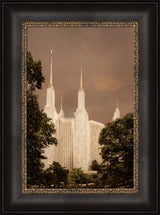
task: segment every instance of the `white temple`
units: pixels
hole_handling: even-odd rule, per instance
[[[85,173],[89,173],[91,170],[90,166],[91,166],[93,160],[98,160],[96,161],[101,162],[100,150],[100,146],[98,142],[99,135],[104,125],[103,123],[97,122],[89,119],[89,117],[85,107],[85,93],[83,88],[82,77],[82,69],[81,67],[80,88],[78,94],[78,106],[72,118],[67,118],[65,117],[62,105],[62,97],[61,100],[61,108],[58,114],[55,105],[55,91],[53,86],[52,75],[52,60],[53,52],[51,49],[50,79],[49,87],[47,88],[46,103],[44,110],[48,117],[52,119],[56,129],[56,137],[58,142],[57,146],[52,145],[45,149],[44,155],[49,158],[44,160],[45,168],[47,168],[55,161],[60,163],[62,167],[64,167],[70,171],[74,168],[81,168]],[[114,117],[114,121],[117,116],[119,117],[121,113],[116,110]]]

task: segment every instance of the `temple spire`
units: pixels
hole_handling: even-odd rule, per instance
[[[61,97],[61,105],[59,115],[60,118],[64,118],[63,103],[62,102],[62,95]]]
[[[94,120],[94,111],[92,114],[92,120]]]
[[[61,110],[63,110],[63,106],[62,99],[62,95],[61,97]]]
[[[82,91],[83,86],[82,73],[82,67],[81,65],[81,70],[80,83],[80,88]]]
[[[118,107],[118,98],[116,98],[116,111],[115,109],[114,114],[112,120],[113,121],[114,121],[118,118],[120,118],[120,111]]]
[[[53,86],[52,79],[52,61],[53,49],[51,49],[50,52],[50,85],[49,83],[50,87]]]
[[[118,108],[118,97],[116,100],[116,108]]]
[[[80,88],[78,92],[78,108],[85,108],[85,93],[83,89],[82,73],[82,66],[81,66],[80,81]]]

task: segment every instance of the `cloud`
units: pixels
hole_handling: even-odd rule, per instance
[[[95,75],[93,78],[93,83],[95,87],[97,90],[102,92],[103,91],[110,91],[114,92],[118,90],[124,86],[125,84],[124,80],[121,80],[114,77],[107,77],[104,75],[100,75],[102,76]]]

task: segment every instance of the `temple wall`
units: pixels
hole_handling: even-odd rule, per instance
[[[74,125],[74,129],[73,154],[73,167],[76,168],[80,168],[85,172],[87,173],[88,171],[89,163],[90,157],[89,159],[90,153],[90,128],[89,124],[88,115],[85,109],[77,109],[76,113],[75,114]]]
[[[101,155],[99,154],[100,152],[99,146],[100,148],[100,146],[98,142],[99,137],[100,133],[104,126],[104,124],[91,120],[90,121],[90,165],[91,165],[93,160],[97,160],[97,161],[99,164],[102,160]]]
[[[50,168],[49,167],[53,162],[54,147],[56,147],[54,145],[50,145],[50,146],[45,148],[44,151],[43,155],[47,157],[47,159],[43,159],[41,160],[44,164],[45,165],[44,169]]]
[[[81,167],[83,171],[87,173],[87,172],[91,170],[90,167],[92,163],[93,160],[97,160],[99,164],[102,160],[100,153],[100,146],[98,142],[99,137],[100,133],[104,126],[104,124],[92,120],[88,121],[88,119],[83,118],[79,117],[77,121],[72,118],[63,118],[56,121],[56,137],[58,141],[58,145],[57,146],[53,145],[50,146],[45,149],[45,151],[44,155],[48,157],[48,159],[42,161],[45,163],[45,168],[47,168],[55,161],[60,163],[62,167],[64,167],[70,171],[74,168],[78,168]]]
[[[66,167],[69,171],[71,171],[73,167],[73,118],[63,118],[56,121],[56,137],[58,141],[58,145],[54,147],[55,149],[53,154],[54,160],[60,163],[62,167]]]

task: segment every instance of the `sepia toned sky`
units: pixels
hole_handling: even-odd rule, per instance
[[[44,89],[37,91],[37,92],[41,109],[44,109],[46,98],[46,90],[49,85],[50,57],[50,48],[53,48],[53,83],[56,95],[56,108],[59,113],[60,107],[60,97],[63,96],[63,106],[65,117],[72,117],[77,107],[77,97],[79,88],[80,76],[80,71],[81,65],[83,70],[83,86],[86,97],[86,108],[90,118],[103,123],[111,122],[116,105],[116,101],[118,98],[118,105],[122,116],[130,112],[133,112],[133,75],[134,53],[134,28],[120,28],[116,27],[110,28],[49,28],[28,28],[28,49],[35,60],[41,60],[42,64],[42,71],[46,80],[42,87]]]

